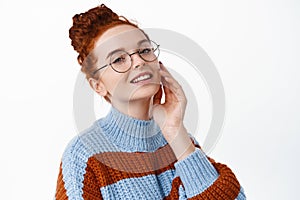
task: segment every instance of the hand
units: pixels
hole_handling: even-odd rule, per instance
[[[160,61],[160,68],[161,80],[162,84],[158,92],[154,95],[153,102],[153,117],[156,122],[159,126],[165,138],[168,142],[173,150],[178,160],[185,158],[189,154],[194,151],[194,147],[188,135],[187,131],[184,126],[183,121],[187,103],[187,99],[181,86],[174,78],[164,65]],[[165,102],[161,104],[161,100],[163,91],[164,89],[165,95]]]
[[[187,103],[187,99],[181,86],[174,78],[164,65],[160,61],[160,72],[162,85],[158,91],[154,96],[153,101],[153,115],[154,119],[158,124],[163,132],[167,133],[172,132],[177,129],[178,130],[183,124],[184,115]],[[163,91],[164,89],[165,96],[165,102],[161,104],[161,100]]]

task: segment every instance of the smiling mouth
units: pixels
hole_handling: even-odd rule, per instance
[[[147,80],[152,78],[152,74],[146,74],[139,76],[130,81],[130,83],[136,83]]]

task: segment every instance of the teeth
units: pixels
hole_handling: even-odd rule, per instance
[[[149,74],[145,74],[147,75],[140,76],[132,81],[134,83],[136,83],[140,81],[145,80],[150,78],[150,75]]]

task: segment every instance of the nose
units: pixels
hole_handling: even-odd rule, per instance
[[[143,66],[145,63],[145,62],[140,56],[138,53],[139,52],[135,52],[130,55],[131,56],[132,66],[133,69],[136,68]]]

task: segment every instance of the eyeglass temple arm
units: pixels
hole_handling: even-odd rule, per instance
[[[93,72],[93,76],[94,75],[100,70],[108,66],[108,64],[104,65],[104,66],[99,68]]]

